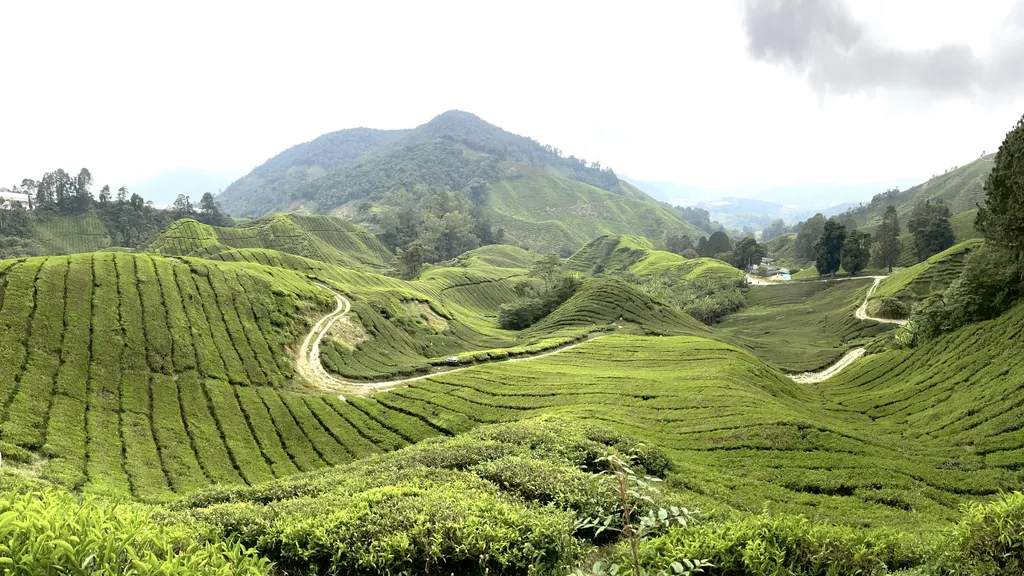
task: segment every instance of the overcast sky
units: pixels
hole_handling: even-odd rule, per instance
[[[805,183],[849,183],[919,180],[993,150],[1024,111],[1024,10],[1016,0],[833,0],[567,2],[214,2],[0,2],[0,185],[7,186],[51,169],[90,167],[98,183],[129,184],[170,168],[184,166],[240,176],[286,147],[347,127],[412,128],[449,109],[468,110],[495,124],[639,179],[661,180],[714,189],[758,189]]]

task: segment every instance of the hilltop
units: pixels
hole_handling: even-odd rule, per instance
[[[354,268],[385,269],[390,265],[392,254],[376,237],[360,227],[340,219],[324,216],[292,214],[278,214],[250,222],[243,226],[229,228],[206,225],[191,219],[179,220],[160,233],[147,247],[150,252],[172,256],[197,256],[210,257],[219,253],[236,249],[270,249],[307,258]]]
[[[440,220],[454,211],[473,218],[477,239],[486,244],[484,225],[504,232],[505,242],[541,251],[561,251],[567,255],[597,235],[609,233],[637,233],[658,240],[666,231],[696,237],[707,235],[679,218],[667,207],[617,177],[611,169],[570,156],[564,158],[560,150],[502,130],[469,113],[451,110],[416,128],[390,131],[359,129],[337,131],[285,150],[228,187],[218,198],[227,211],[238,216],[260,216],[278,210],[301,210],[338,215],[368,225],[373,232],[394,236],[390,243],[403,248],[416,237],[403,237],[408,226],[427,227],[420,214],[427,210]]]

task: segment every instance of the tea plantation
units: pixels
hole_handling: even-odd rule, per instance
[[[219,236],[202,259],[202,247],[161,254],[96,253],[0,261],[0,448],[5,460],[0,508],[0,565],[29,566],[21,572],[86,573],[91,569],[121,572],[129,565],[170,573],[329,574],[564,574],[597,558],[616,559],[615,532],[587,528],[584,518],[610,514],[622,529],[614,474],[600,474],[609,455],[633,461],[636,473],[658,481],[636,513],[678,510],[686,525],[659,529],[641,545],[645,565],[658,572],[686,560],[710,560],[709,574],[867,574],[907,568],[922,574],[1019,573],[1006,555],[986,547],[1021,524],[1024,502],[1011,493],[1024,483],[1024,437],[1020,432],[1022,307],[909,350],[884,350],[874,338],[892,327],[854,318],[870,279],[749,287],[745,307],[712,328],[614,276],[586,278],[575,294],[539,323],[519,332],[497,328],[496,309],[515,298],[535,256],[511,247],[486,247],[408,281],[260,245],[228,247]],[[340,397],[297,375],[295,352],[316,321],[335,308],[337,294],[351,301],[351,309],[322,340],[323,367],[353,384],[425,376],[365,397]],[[717,261],[678,261],[640,245],[642,257],[630,262],[627,239],[584,267],[620,268],[638,276],[685,268],[695,275],[724,273]],[[820,385],[800,384],[786,374],[827,366],[855,345],[875,351]],[[440,371],[454,355],[461,370]],[[89,542],[116,552],[92,555]],[[910,288],[924,280],[886,280]],[[571,343],[576,347],[532,358]]]

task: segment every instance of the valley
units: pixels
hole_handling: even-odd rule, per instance
[[[412,131],[336,132],[283,152],[219,196],[238,221],[211,204],[191,213],[143,206],[134,248],[102,231],[131,201],[76,208],[56,202],[19,215],[46,253],[0,259],[0,527],[18,547],[41,541],[54,559],[33,566],[89,565],[81,516],[97,519],[91,529],[127,551],[103,557],[108,567],[138,555],[137,566],[164,573],[317,574],[600,574],[604,562],[641,565],[652,572],[723,574],[998,574],[1012,562],[986,548],[993,540],[1017,546],[1024,464],[1021,271],[987,207],[947,214],[926,200],[813,217],[767,242],[722,228],[709,233],[602,168],[577,162],[465,113],[447,113]],[[940,194],[962,209],[980,164],[1016,167],[998,155],[970,164],[963,178],[950,176]],[[38,556],[0,546],[0,566]],[[646,520],[643,538],[629,540],[635,513]],[[961,226],[978,212],[983,239]],[[30,510],[38,522],[3,523]],[[454,171],[432,181],[440,158]],[[321,164],[301,164],[314,151]],[[914,199],[936,185],[913,188]],[[417,235],[395,235],[408,224]]]

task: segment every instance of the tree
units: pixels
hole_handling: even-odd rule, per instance
[[[894,265],[898,264],[901,252],[901,243],[899,239],[900,227],[897,211],[895,205],[889,205],[884,213],[882,222],[876,234],[874,245],[878,246],[875,252],[876,265],[887,268],[891,273]]]
[[[845,270],[852,276],[856,275],[866,267],[870,260],[872,237],[868,234],[854,230],[848,232],[841,249],[841,267]]]
[[[820,240],[814,246],[816,257],[815,264],[820,276],[828,275],[833,277],[840,267],[842,248],[847,235],[845,226],[833,218],[824,223],[823,230]]]
[[[111,194],[109,185],[104,185],[101,189],[99,195],[99,201],[101,205],[105,206],[109,203],[111,198]]]
[[[203,194],[200,203],[200,209],[204,214],[211,215],[218,214],[220,211],[219,206],[211,192],[207,192]]]
[[[422,269],[424,261],[425,250],[423,245],[418,241],[410,244],[404,252],[401,248],[396,250],[396,260],[398,264],[399,274],[402,279],[410,280],[418,277]]]
[[[766,254],[763,245],[758,244],[756,240],[752,237],[747,237],[737,244],[733,252],[733,265],[742,270],[746,270],[755,264],[759,264],[761,260]]]
[[[950,222],[951,212],[947,205],[940,199],[933,203],[929,200],[924,203],[916,205],[908,222],[908,229],[914,236],[915,246],[918,257],[921,261],[952,246],[955,242],[955,237]]]
[[[530,268],[530,275],[543,281],[545,291],[548,290],[553,280],[557,277],[561,270],[561,261],[557,254],[546,254],[534,263]]]
[[[787,228],[783,219],[776,219],[767,227],[762,232],[762,242],[767,242],[772,239],[783,235],[787,233]]]
[[[688,236],[678,234],[668,231],[666,231],[663,236],[663,240],[664,248],[666,251],[681,255],[685,250],[694,248],[692,241]]]
[[[118,189],[117,194],[117,200],[118,204],[126,204],[128,197],[128,192],[126,188],[122,186]]]
[[[179,194],[173,204],[172,209],[181,217],[188,216],[194,214],[194,207],[191,202],[190,197],[183,194]]]
[[[722,231],[717,231],[712,234],[703,246],[703,250],[698,250],[701,256],[706,257],[712,257],[718,254],[728,252],[732,250],[732,243],[727,234]]]
[[[815,246],[819,241],[824,231],[826,220],[822,214],[819,213],[814,216],[803,223],[796,239],[794,249],[797,257],[803,260],[814,260],[817,256]]]
[[[1001,247],[1018,263],[1024,261],[1024,115],[1016,125],[1006,136],[995,156],[994,166],[987,179],[984,188],[986,197],[984,203],[980,205],[976,223],[977,229],[984,233],[987,240]]]

